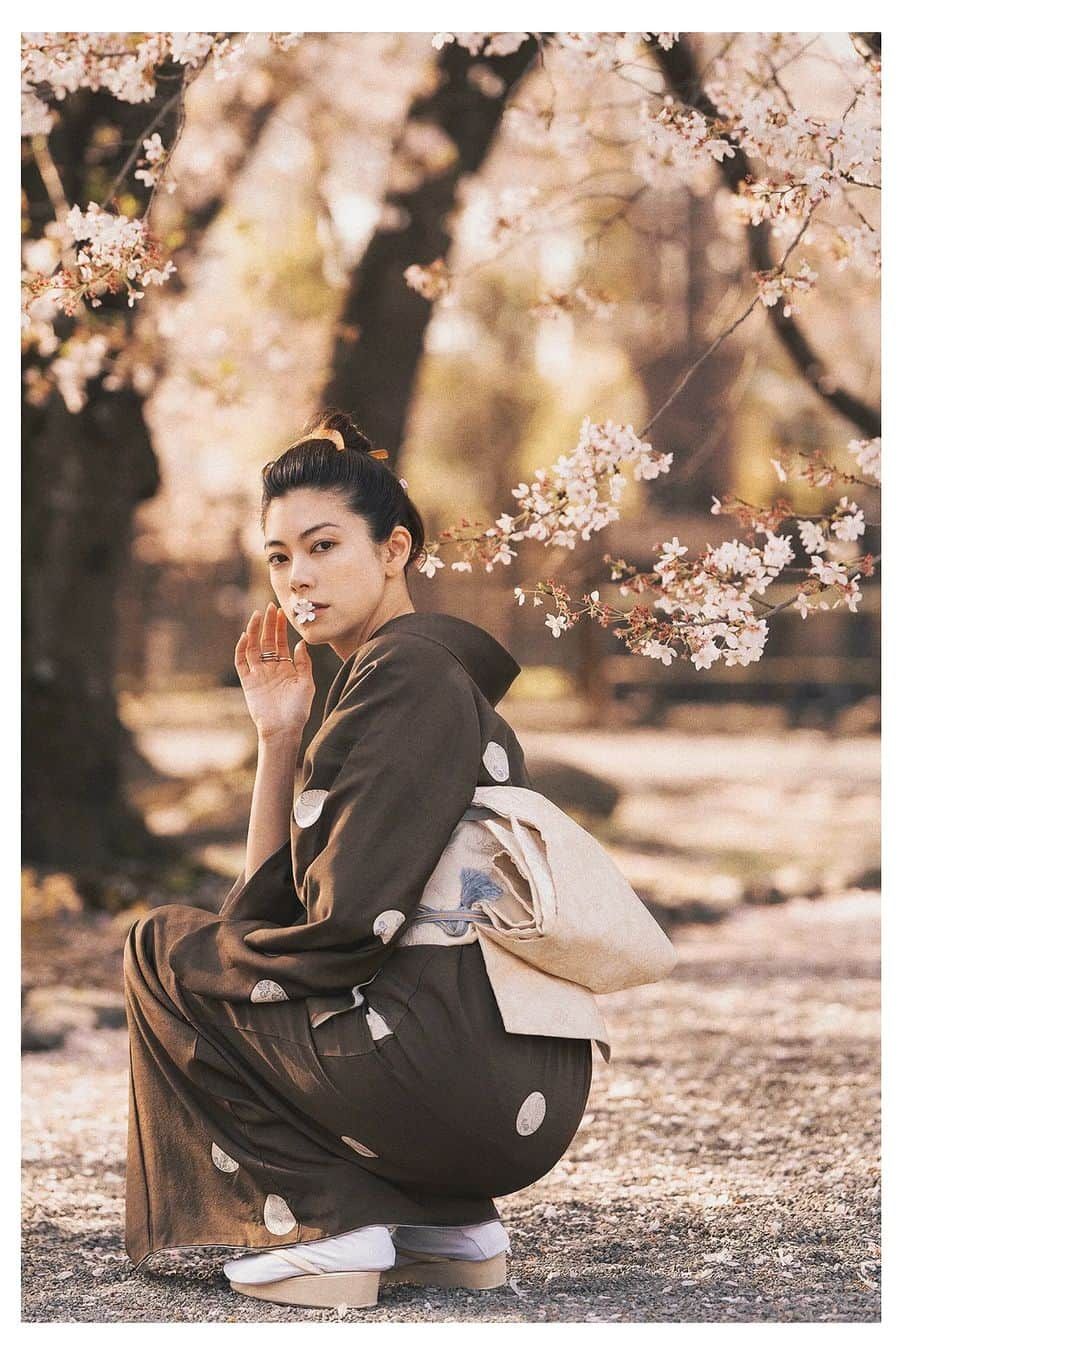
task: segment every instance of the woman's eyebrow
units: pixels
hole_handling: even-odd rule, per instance
[[[308,535],[320,529],[328,527],[337,529],[342,528],[331,522],[324,522],[310,526],[300,533],[299,538],[303,539]],[[278,546],[285,547],[284,541],[278,540],[267,540],[264,544],[264,548],[274,546]]]

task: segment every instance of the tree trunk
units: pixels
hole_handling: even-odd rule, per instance
[[[505,81],[503,92],[493,98],[482,93],[466,77],[473,60],[457,43],[443,48],[439,61],[440,82],[435,92],[418,98],[409,112],[409,121],[434,123],[454,142],[458,155],[444,173],[426,176],[412,191],[387,194],[386,205],[406,212],[407,223],[403,229],[377,231],[355,271],[341,317],[342,336],[337,343],[324,401],[355,412],[367,436],[395,453],[401,444],[432,305],[405,284],[402,273],[410,263],[428,264],[447,253],[451,240],[445,223],[462,176],[478,173],[496,138],[502,115],[514,87],[536,57],[536,39],[530,39],[515,53],[485,62]]]
[[[84,408],[73,414],[57,392],[41,407],[22,402],[23,536],[23,854],[28,863],[91,874],[126,860],[174,858],[182,851],[175,842],[153,835],[124,798],[125,766],[140,758],[131,736],[118,717],[115,689],[117,595],[128,560],[135,509],[160,486],[157,463],[143,414],[144,398],[131,388],[108,391],[97,378],[87,385]],[[128,150],[184,75],[171,65],[161,70],[158,94],[150,104],[128,105],[102,92],[76,91],[59,106],[60,119],[49,136],[49,148],[69,202],[102,201]],[[32,162],[23,174],[28,210],[35,235],[54,209]],[[224,200],[218,199],[184,221],[188,259]],[[106,296],[90,315],[122,322],[129,334],[134,315],[122,296]],[[266,107],[245,107],[237,112],[249,118],[253,135],[244,142],[247,155],[266,120]],[[177,133],[178,104],[159,128],[167,146]],[[60,315],[53,323],[61,340],[71,335],[75,321]],[[120,191],[142,193],[140,185],[129,180]],[[239,163],[226,182],[234,183]],[[33,352],[24,364],[40,360]]]
[[[105,865],[118,857],[170,855],[124,802],[121,764],[134,747],[117,714],[114,683],[115,593],[128,556],[134,507],[158,489],[157,465],[143,419],[141,398],[130,392],[94,392],[80,413],[72,414],[56,394],[44,408],[23,407],[23,720],[24,856],[34,864],[85,868]]]

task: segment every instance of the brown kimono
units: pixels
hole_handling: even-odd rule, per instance
[[[500,1217],[492,1198],[521,1190],[551,1170],[568,1148],[585,1110],[593,1072],[590,1040],[506,1032],[477,941],[428,942],[434,926],[417,912],[421,895],[478,785],[531,786],[518,739],[494,708],[520,670],[508,652],[481,628],[449,615],[409,613],[389,620],[341,667],[328,694],[323,722],[306,750],[289,838],[246,882],[238,878],[217,915],[183,904],[161,906],[134,924],[125,943],[124,968],[131,1069],[126,1197],[126,1250],[134,1263],[168,1247],[217,1246],[265,1249],[332,1236],[369,1224],[463,1225]],[[461,870],[461,909],[499,884],[482,867]]]

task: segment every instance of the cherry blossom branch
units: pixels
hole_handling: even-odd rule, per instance
[[[880,414],[825,375],[824,364],[792,317],[773,307],[770,319],[782,344],[811,388],[869,436],[880,436]],[[667,49],[653,43],[653,54],[674,92],[701,115],[718,120],[720,112],[711,98],[699,86],[692,54],[683,43]],[[720,160],[721,173],[730,190],[738,196],[743,183],[754,181],[749,161],[737,137],[728,131],[726,138],[733,152]],[[757,273],[768,275],[775,269],[767,232],[761,220],[748,222],[747,233],[752,262]]]
[[[111,203],[117,203],[117,194],[121,186],[126,182],[128,174],[142,153],[144,140],[150,137],[178,102],[182,101],[189,82],[185,75],[184,83],[171,97],[164,102],[156,115],[136,138],[132,150],[117,174],[103,203],[106,207]],[[199,72],[206,63],[207,57],[198,66]]]
[[[808,594],[801,589],[784,601],[765,609],[759,617],[766,618],[789,608],[800,604],[800,598]],[[874,555],[866,555],[858,561],[859,567],[865,576],[873,575],[873,570],[880,561],[881,553]],[[821,588],[817,594],[822,594],[826,591],[837,587],[838,583],[834,582]],[[802,616],[806,618],[805,609]],[[800,569],[808,572],[810,569]]]
[[[641,435],[645,435],[676,399],[699,368],[715,351],[749,316],[762,301],[759,294],[735,320],[716,337],[688,369],[660,407],[643,427]]]

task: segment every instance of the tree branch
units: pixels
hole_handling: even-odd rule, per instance
[[[847,418],[869,439],[881,435],[880,412],[850,392],[836,386],[826,373],[825,364],[792,316],[784,317],[780,304],[768,308],[768,317],[779,340],[808,386],[824,401]],[[668,50],[662,49],[654,38],[649,42],[655,58],[675,95],[710,119],[718,117],[718,110],[700,88],[700,80],[692,54],[684,42],[677,42]],[[768,224],[764,222],[746,227],[751,265],[756,271],[770,272],[776,265],[772,253]],[[737,194],[739,183],[752,176],[748,158],[736,141],[728,137],[735,150],[735,157],[726,157],[719,166],[728,188]]]

